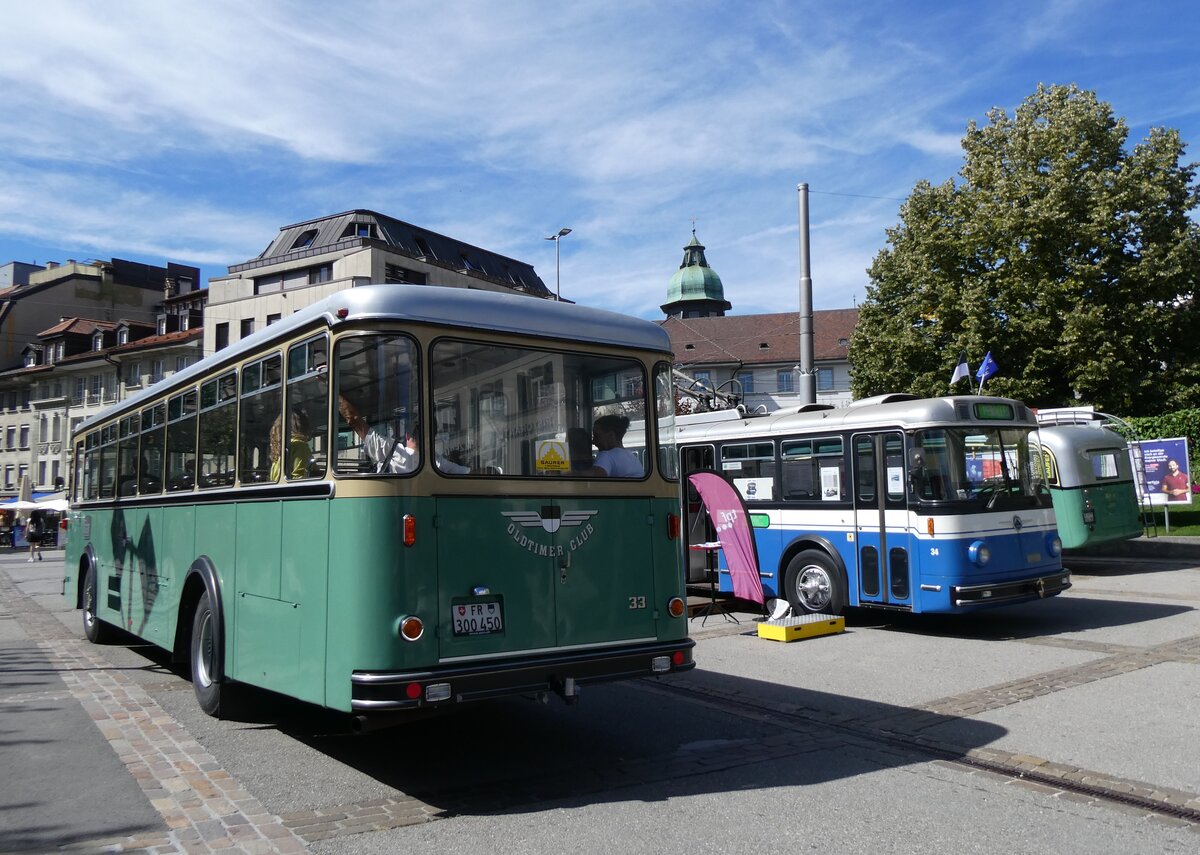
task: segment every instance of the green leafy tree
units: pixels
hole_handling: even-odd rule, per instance
[[[1155,129],[1129,152],[1125,147],[1129,130],[1095,94],[1072,86],[1041,86],[1010,116],[997,107],[982,128],[971,122],[962,143],[965,155],[959,178],[936,185],[921,181],[900,209],[901,223],[887,231],[888,244],[873,260],[867,294],[851,344],[852,389],[856,398],[894,390],[926,395],[944,395],[960,353],[967,353],[973,372],[989,349],[1001,369],[984,391],[1020,398],[1037,407],[1089,403],[1110,412],[1151,414],[1200,404],[1200,310],[1195,299],[1200,270],[1200,230],[1188,214],[1200,203],[1194,164],[1181,164],[1185,146],[1174,129]]]

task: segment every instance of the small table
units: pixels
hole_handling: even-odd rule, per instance
[[[702,628],[717,605],[716,601],[717,583],[719,571],[716,565],[716,556],[721,547],[720,541],[710,541],[702,543],[692,544],[688,547],[692,550],[705,552],[706,562],[706,571],[709,577],[710,587],[710,603],[698,612],[697,617],[703,613]],[[731,621],[740,625],[740,621],[723,608],[719,611],[727,622]]]

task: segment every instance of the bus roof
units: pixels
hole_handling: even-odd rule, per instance
[[[226,364],[232,364],[276,340],[284,341],[321,319],[329,328],[364,320],[411,322],[524,335],[540,338],[611,345],[671,354],[669,334],[656,323],[606,310],[539,298],[481,290],[410,284],[371,284],[340,291],[314,303],[169,377],[168,385],[183,385]],[[156,384],[89,418],[77,428],[78,432],[125,410],[131,411],[160,396],[163,386]]]
[[[1088,451],[1109,450],[1125,450],[1128,446],[1128,442],[1113,429],[1107,425],[1096,422],[1089,424],[1042,425],[1033,440],[1053,450],[1056,455],[1066,455],[1081,454]]]
[[[855,402],[846,407],[827,409],[782,411],[767,415],[748,415],[732,420],[691,424],[677,423],[676,442],[681,445],[697,441],[731,439],[752,436],[769,436],[820,431],[894,426],[906,429],[961,422],[999,426],[1021,425],[1036,427],[1035,417],[1023,403],[1015,400],[985,396],[960,396],[922,399],[907,395],[889,395]],[[999,404],[988,412],[979,407]]]

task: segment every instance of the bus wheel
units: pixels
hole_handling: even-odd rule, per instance
[[[809,550],[799,554],[790,561],[785,576],[786,597],[796,612],[839,614],[844,610],[846,601],[845,588],[839,571],[824,553],[814,550]]]
[[[83,590],[83,625],[86,638],[91,642],[97,644],[107,643],[113,637],[113,628],[99,618],[97,605],[98,597],[95,567],[89,566],[86,572]]]
[[[216,716],[220,710],[221,692],[220,674],[222,653],[221,642],[217,632],[217,614],[206,590],[197,604],[192,625],[190,660],[192,680],[196,697],[201,709],[209,715]]]

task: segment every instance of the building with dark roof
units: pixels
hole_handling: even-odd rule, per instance
[[[714,390],[737,397],[749,409],[765,408],[768,412],[798,404],[800,349],[799,312],[696,318],[669,318],[661,322],[671,338],[677,368],[693,380],[695,391]],[[839,406],[850,402],[850,364],[848,354],[850,336],[858,320],[858,309],[814,310],[813,331],[817,402]]]
[[[199,287],[199,269],[172,263],[162,267],[114,259],[110,262],[97,262],[11,266],[12,285],[0,291],[0,330],[4,335],[6,365],[0,366],[0,495],[14,495],[22,476],[28,476],[37,491],[51,491],[68,476],[71,427],[122,398],[127,391],[152,383],[199,359],[203,332],[200,322],[207,291]]]
[[[667,300],[661,308],[668,317],[660,322],[670,336],[678,370],[686,379],[680,384],[684,392],[701,399],[717,394],[736,399],[749,409],[771,411],[799,404],[800,325],[798,312],[745,315],[726,315],[733,305],[726,299],[722,280],[709,265],[693,229],[692,241],[684,248],[684,261],[668,283]],[[815,311],[813,319],[814,365],[818,403],[840,406],[850,402],[849,340],[859,317],[857,308]]]
[[[124,318],[154,323],[163,299],[165,281],[169,279],[180,284],[181,290],[191,291],[198,285],[199,271],[196,267],[169,263],[164,267],[114,258],[110,261],[93,260],[85,262],[48,263],[45,267],[33,270],[22,268],[12,285],[0,291],[0,370],[22,364],[24,347],[37,341],[39,333],[68,316],[82,316],[104,321],[114,321]]]
[[[372,211],[360,209],[284,226],[263,252],[253,259],[229,267],[229,276],[211,279],[205,317],[205,354],[210,354],[295,311],[342,289],[370,283],[413,283],[517,293],[542,298],[553,297],[531,265]]]

